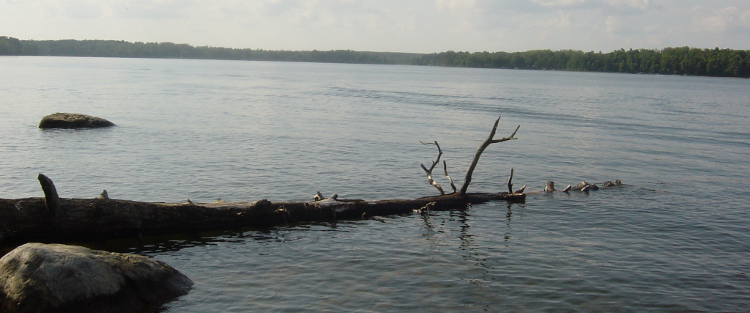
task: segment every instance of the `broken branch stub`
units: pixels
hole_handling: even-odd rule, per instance
[[[61,202],[55,187],[51,179],[41,173],[37,176],[40,183],[45,196],[45,203],[49,213],[53,216],[57,214],[60,210],[61,206]]]
[[[459,193],[461,196],[465,195],[471,181],[473,173],[478,163],[480,156],[489,145],[494,143],[498,143],[511,140],[516,140],[515,135],[519,129],[520,125],[516,128],[514,132],[509,136],[498,139],[494,139],[494,138],[500,118],[498,117],[488,137],[482,144],[477,151],[469,168],[466,173],[466,177]]]

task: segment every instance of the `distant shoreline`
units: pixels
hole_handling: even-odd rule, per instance
[[[357,51],[352,50],[302,51],[243,49],[177,44],[169,42],[155,43],[131,42],[111,40],[21,40],[12,37],[0,36],[0,55],[53,56],[192,59],[271,61],[368,64],[388,64],[480,68],[496,68],[573,71],[700,76],[750,78],[750,50],[715,49],[703,49],[686,47],[666,48],[660,50],[640,49],[622,49],[607,53],[575,50],[534,50],[522,52],[460,52],[450,51],[426,54],[413,53]]]

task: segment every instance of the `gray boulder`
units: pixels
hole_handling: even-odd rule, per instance
[[[140,255],[124,254],[90,249],[78,246],[55,244],[27,243],[17,248],[0,258],[0,312],[142,312],[159,306],[189,292],[193,284],[189,278],[167,264]]]
[[[45,129],[50,128],[94,128],[115,126],[115,124],[105,119],[82,114],[68,113],[57,113],[44,116],[37,127]]]

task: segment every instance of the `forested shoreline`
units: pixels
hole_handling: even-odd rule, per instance
[[[0,35],[0,55],[54,56],[145,58],[168,58],[271,61],[339,63],[372,64],[390,64],[459,67],[525,69],[627,73],[637,73],[750,78],[750,50],[704,49],[685,47],[675,47],[658,50],[645,49],[629,50],[622,49],[607,53],[586,52],[575,50],[536,50],[521,52],[461,52],[449,51],[429,54],[341,50],[319,51],[296,51],[228,48],[204,46],[195,47],[187,44],[130,42],[109,40],[21,40]]]
[[[479,52],[475,53],[450,51],[423,55],[416,59],[413,64],[424,65],[488,68],[503,68],[600,72],[627,73],[637,73],[725,77],[739,77],[748,78],[750,74],[750,51],[746,50],[718,49],[702,49],[686,47],[678,47],[659,50],[640,49],[636,50],[617,50],[609,53],[568,50],[555,51],[547,50],[537,50],[511,53],[501,52]]]

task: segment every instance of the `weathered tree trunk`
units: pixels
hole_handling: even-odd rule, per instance
[[[82,238],[89,239],[136,236],[150,234],[188,232],[217,229],[228,229],[249,226],[268,226],[289,223],[359,218],[409,213],[431,202],[435,202],[433,210],[447,210],[466,207],[470,203],[482,203],[493,200],[504,200],[512,202],[525,202],[525,194],[512,194],[501,192],[438,196],[413,199],[401,199],[370,201],[360,200],[339,200],[330,198],[320,201],[271,202],[266,199],[254,202],[176,203],[157,203],[99,198],[91,199],[59,199],[60,209],[53,214],[48,209],[44,198],[0,199],[0,243],[12,243],[32,241],[56,241]]]

